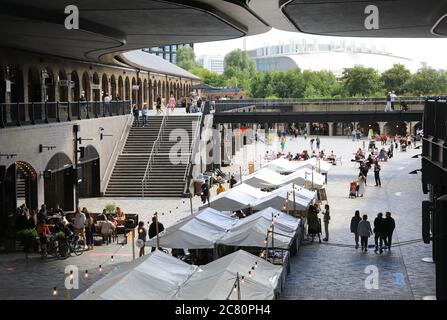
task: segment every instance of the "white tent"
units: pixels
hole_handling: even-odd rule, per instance
[[[133,261],[117,267],[103,278],[96,282],[87,290],[77,297],[78,300],[166,300],[173,299],[178,288],[196,271],[198,267],[190,265],[178,259],[157,250],[150,254]]]
[[[259,211],[244,218],[239,219],[237,223],[232,230],[237,230],[242,224],[249,223],[254,220],[263,219],[269,223],[271,223],[272,219],[272,214],[274,218],[275,227],[285,232],[289,233],[293,233],[297,231],[299,227],[300,223],[300,219],[275,209],[271,207],[266,208],[266,209]]]
[[[271,300],[275,298],[275,293],[279,291],[282,271],[282,266],[276,266],[256,256],[241,250],[223,257],[199,268],[184,285],[183,284],[174,298],[178,300],[224,300],[228,298],[231,300],[237,300],[237,292],[233,291],[237,273],[244,277],[244,281],[240,283],[241,300]],[[253,276],[249,277],[248,271],[251,271]],[[255,267],[254,271],[251,267]]]
[[[281,185],[292,183],[309,188],[315,188],[320,189],[324,186],[325,178],[322,174],[318,173],[314,170],[305,168],[302,168],[288,175],[285,175],[282,181]]]
[[[235,211],[242,210],[248,208],[251,201],[261,198],[268,194],[268,193],[260,191],[260,190],[248,185],[242,184],[236,187],[231,189],[216,196],[210,203],[210,207],[223,212],[228,211]],[[205,208],[205,206],[201,208]]]
[[[211,208],[207,208],[192,216],[187,217],[168,228],[161,233],[159,239],[161,247],[172,248],[199,249],[214,248],[215,241],[220,238],[230,229],[237,223],[238,219],[230,217],[218,211]],[[156,236],[145,243],[148,246],[156,247]]]
[[[293,200],[293,188],[291,185],[287,185],[271,192],[269,196],[251,202],[250,205],[254,211],[259,211],[271,207],[277,210],[294,210],[303,211],[307,210],[312,203],[316,196],[316,192],[307,190],[306,189],[295,186],[295,206]]]
[[[243,183],[256,188],[262,188],[271,186],[276,188],[290,183],[294,183],[300,186],[305,186],[309,188],[313,187],[316,188],[322,188],[325,181],[324,176],[314,170],[302,167],[291,173],[287,175],[282,175],[276,172],[269,168],[263,168],[256,172],[248,176],[244,177]]]
[[[282,158],[276,159],[270,162],[263,167],[268,168],[278,173],[291,173],[303,168],[312,169],[315,167],[319,169],[320,173],[327,174],[332,166],[331,164],[322,160],[318,161],[316,157],[303,161],[290,161],[286,159]]]
[[[262,218],[249,221],[244,223],[242,218],[241,224],[237,226],[230,232],[226,234],[220,239],[218,240],[218,244],[229,246],[242,247],[254,247],[261,248],[266,247],[265,239],[267,238],[267,233],[271,226],[271,221]],[[274,234],[274,248],[289,249],[296,232],[286,232],[281,229],[281,234]],[[271,248],[271,234],[268,237],[268,243]]]

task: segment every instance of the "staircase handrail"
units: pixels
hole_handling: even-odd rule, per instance
[[[151,171],[154,158],[159,149],[164,130],[166,126],[167,120],[169,115],[169,111],[167,108],[165,113],[164,113],[157,137],[153,144],[146,168],[143,178],[141,182],[142,186],[142,197],[144,197],[145,188],[147,181],[149,181]]]
[[[203,118],[204,120],[203,114],[200,114],[193,137],[192,136],[193,141],[190,147],[189,152],[188,163],[184,174],[183,181],[185,182],[184,193],[186,193],[187,185],[188,187],[189,182],[187,178],[189,177],[192,166],[192,158],[196,151],[197,146],[201,139],[201,130],[202,124]]]

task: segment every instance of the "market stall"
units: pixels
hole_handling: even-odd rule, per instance
[[[77,297],[77,300],[169,300],[174,298],[179,286],[183,285],[184,283],[199,267],[190,265],[162,252],[158,250],[131,262],[119,265],[103,278],[94,283],[90,288]]]

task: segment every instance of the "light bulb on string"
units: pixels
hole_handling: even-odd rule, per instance
[[[71,270],[69,276],[70,280],[74,279],[73,278],[73,270]]]
[[[245,283],[244,282],[245,277],[243,275],[241,278],[241,283]]]
[[[252,277],[252,272],[250,270],[248,273],[249,277]]]
[[[99,265],[99,270],[98,268],[99,272],[102,272],[102,267],[103,266]]]
[[[54,295],[52,296],[56,296],[58,294],[57,287],[54,287],[53,290],[52,294]]]
[[[256,260],[254,268],[256,269],[258,266],[258,262]]]
[[[237,290],[237,285],[235,283],[233,291],[236,292]]]
[[[114,256],[112,254],[111,258],[111,262],[114,262]]]
[[[84,273],[85,278],[88,278],[89,276],[88,270],[85,270],[85,275]]]

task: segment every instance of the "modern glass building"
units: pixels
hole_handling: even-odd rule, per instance
[[[184,47],[189,47],[193,48],[193,44],[177,44],[173,45],[168,45],[160,47],[145,48],[143,51],[148,52],[152,54],[154,54],[172,63],[176,64],[177,58],[177,49]]]

